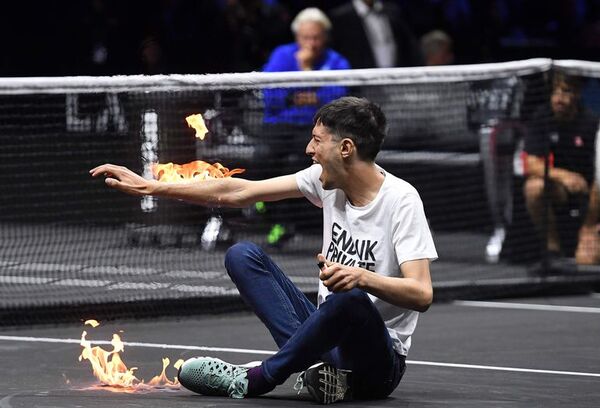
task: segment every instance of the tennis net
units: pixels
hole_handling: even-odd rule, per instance
[[[1,194],[0,231],[0,313],[2,324],[39,321],[228,311],[243,307],[236,290],[229,280],[222,264],[226,248],[236,241],[249,240],[262,244],[301,289],[312,295],[316,290],[315,254],[321,249],[321,212],[304,200],[259,204],[243,209],[203,208],[176,201],[131,197],[108,189],[101,180],[90,178],[89,169],[106,162],[124,165],[147,177],[152,177],[152,163],[189,163],[198,160],[246,170],[240,177],[259,179],[289,173],[311,165],[303,150],[309,139],[313,106],[300,106],[297,98],[315,97],[322,102],[344,95],[364,96],[380,104],[388,118],[390,130],[377,161],[383,168],[412,183],[420,191],[441,259],[431,267],[438,300],[517,295],[521,283],[540,288],[540,281],[531,281],[530,265],[542,259],[539,237],[527,214],[522,195],[523,173],[522,142],[530,117],[542,111],[535,125],[543,129],[550,119],[551,74],[558,69],[593,78],[600,70],[593,64],[536,59],[505,63],[447,67],[288,73],[0,79]],[[203,116],[209,132],[203,140],[196,138],[184,118],[199,113]]]

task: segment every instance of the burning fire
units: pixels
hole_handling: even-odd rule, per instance
[[[236,174],[242,173],[246,170],[237,168],[230,170],[219,163],[210,164],[201,160],[197,160],[192,162],[180,165],[169,162],[165,164],[155,163],[151,165],[152,173],[155,179],[165,182],[177,182],[189,180],[198,180],[202,181],[210,179],[230,177]],[[196,130],[196,137],[203,140],[208,131],[201,114],[195,114],[186,117],[187,124]]]
[[[200,139],[200,140],[204,140],[207,132],[208,134],[208,129],[205,124],[205,123],[201,114],[194,114],[187,117],[186,118],[189,127],[195,128],[196,133],[196,137]]]
[[[159,388],[179,389],[179,383],[176,377],[171,381],[166,375],[166,370],[170,363],[169,358],[163,358],[162,361],[163,366],[162,371],[159,375],[155,376],[146,384],[144,381],[137,378],[134,373],[137,367],[128,368],[122,360],[120,354],[124,349],[124,345],[119,335],[114,333],[111,342],[113,350],[109,351],[105,350],[98,346],[92,347],[90,341],[86,339],[87,332],[83,330],[80,344],[83,348],[78,361],[87,360],[90,362],[94,375],[101,383],[108,390],[116,392],[134,392],[142,390],[148,390]],[[88,324],[93,327],[97,327],[100,324],[95,320],[88,320],[83,324]],[[184,360],[180,359],[174,364],[175,369],[179,369]]]
[[[217,178],[231,177],[235,174],[243,173],[245,169],[235,169],[231,170],[219,163],[211,164],[201,160],[197,160],[192,162],[184,164],[175,164],[171,163],[163,164],[152,164],[152,173],[158,181],[163,181],[174,182],[188,180],[205,180]]]

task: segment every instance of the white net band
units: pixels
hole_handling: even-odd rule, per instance
[[[576,60],[558,60],[554,62],[554,67],[570,75],[587,77],[596,78],[600,78],[600,62],[596,62]]]
[[[334,83],[345,86],[370,86],[394,84],[448,83],[457,82],[486,80],[529,75],[548,71],[552,68],[553,60],[540,58],[513,62],[451,66],[348,70],[268,73],[258,72],[197,75],[166,75],[146,76],[76,77],[0,78],[0,95],[23,94],[49,94],[109,92],[113,93],[128,92],[151,92],[197,90],[252,89],[260,88],[318,86]]]

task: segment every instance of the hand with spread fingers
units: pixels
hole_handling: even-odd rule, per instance
[[[157,181],[144,179],[144,178],[125,167],[111,164],[105,164],[90,170],[90,174],[94,177],[101,176],[106,176],[105,182],[108,186],[131,195],[139,196],[152,194],[154,185]]]
[[[348,266],[338,263],[328,261],[322,254],[318,254],[317,259],[318,263],[324,263],[319,275],[320,279],[329,290],[335,293],[349,291],[357,287],[361,287],[362,279],[366,270],[361,268]]]

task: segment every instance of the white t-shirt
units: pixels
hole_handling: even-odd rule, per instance
[[[382,275],[400,277],[400,265],[407,261],[421,259],[437,260],[437,254],[425,215],[422,202],[416,189],[408,183],[380,169],[385,179],[375,199],[365,206],[359,207],[351,205],[342,189],[324,190],[319,179],[322,169],[320,165],[316,164],[295,174],[297,184],[303,195],[315,205],[323,209],[323,243],[322,252],[327,260],[347,265],[361,267]],[[411,336],[417,324],[418,312],[401,308],[383,301],[369,294],[385,323],[394,344],[394,349],[399,353],[406,356],[411,344]],[[318,305],[322,304],[330,293],[319,279]]]

